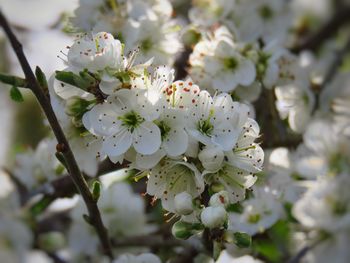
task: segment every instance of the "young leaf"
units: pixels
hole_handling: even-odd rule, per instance
[[[95,181],[93,182],[92,191],[93,199],[97,202],[100,196],[101,188],[101,183],[99,181]]]
[[[15,86],[13,86],[10,90],[10,95],[11,99],[17,102],[23,102],[24,100],[22,95],[19,89]]]
[[[37,65],[35,72],[36,77],[40,85],[46,93],[48,90],[48,85],[46,77],[42,70]]]

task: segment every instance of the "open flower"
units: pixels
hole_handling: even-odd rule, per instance
[[[115,39],[111,34],[104,32],[100,32],[92,35],[85,34],[78,38],[75,42],[70,48],[67,56],[68,60],[68,64],[73,68],[77,68],[78,70],[87,69],[93,71],[102,70],[108,67],[113,68],[118,68],[123,66],[122,47],[120,41]]]
[[[194,198],[200,195],[204,190],[204,182],[200,174],[195,165],[186,162],[170,160],[165,160],[150,170],[149,178],[147,184],[147,193],[157,198],[161,199],[163,208],[171,212],[175,212],[175,208],[174,199],[176,195],[185,191],[189,194]]]
[[[239,85],[248,86],[254,82],[256,75],[256,71],[253,61],[243,56],[239,51],[239,46],[233,41],[233,37],[225,27],[221,27],[215,31],[215,36],[211,39],[205,39],[197,44],[194,48],[194,50],[190,57],[190,63],[194,70],[194,74],[190,75],[201,85],[208,89],[226,92],[232,91]],[[210,78],[201,77],[206,75]]]
[[[229,229],[236,231],[242,231],[247,233],[251,235],[261,232],[263,232],[270,227],[280,219],[283,215],[283,207],[281,203],[275,199],[273,195],[269,193],[262,192],[257,196],[242,203],[244,208],[243,213],[229,213]]]
[[[152,168],[154,166],[165,156],[176,157],[186,152],[188,145],[188,136],[185,130],[185,117],[183,112],[175,109],[165,109],[158,119],[154,123],[159,127],[161,135],[161,141],[162,141],[160,149],[152,155],[137,154],[136,159],[136,165],[141,168],[146,169]]]
[[[215,145],[224,151],[232,150],[242,129],[246,119],[247,119],[249,110],[244,105],[232,101],[231,96],[225,93],[220,94],[213,99],[207,91],[201,91],[198,98],[188,117],[188,123],[186,128],[190,135],[197,140],[205,145]]]
[[[141,154],[153,154],[159,149],[161,142],[161,133],[159,128],[153,121],[158,117],[157,110],[145,97],[144,91],[137,89],[130,90],[128,89],[123,89],[116,92],[115,96],[109,96],[106,103],[97,105],[90,111],[85,114],[83,118],[83,122],[86,128],[92,133],[104,137],[102,151],[106,153],[109,157],[115,157],[124,154],[132,145],[136,151]]]

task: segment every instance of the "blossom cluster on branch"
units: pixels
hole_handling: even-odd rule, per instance
[[[345,25],[350,21],[341,13],[350,9],[348,1],[220,0],[107,0],[101,1],[81,0],[69,17],[57,23],[72,41],[65,43],[58,57],[65,64],[46,78],[40,69],[36,70],[36,83],[11,75],[0,74],[0,81],[12,85],[11,98],[18,102],[24,100],[20,89],[39,85],[57,118],[58,126],[63,130],[82,175],[81,182],[71,181],[72,173],[67,156],[67,145],[57,144],[51,133],[39,143],[35,149],[16,154],[14,166],[6,171],[13,183],[0,199],[0,257],[12,262],[28,262],[39,253],[44,262],[102,262],[125,263],[194,262],[200,263],[323,262],[346,263],[350,256],[346,245],[350,240],[350,197],[348,190],[350,183],[350,84],[349,69],[350,34]],[[98,207],[97,219],[91,218],[91,202]],[[81,192],[80,183],[88,187],[88,198]],[[33,252],[33,247],[46,253]],[[100,215],[100,228],[96,225]]]

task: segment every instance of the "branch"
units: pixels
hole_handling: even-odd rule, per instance
[[[312,243],[308,245],[307,245],[301,249],[300,249],[298,253],[289,260],[288,261],[287,263],[299,263],[306,254],[311,250],[321,243],[325,240],[325,238],[321,238],[319,239],[318,239]]]
[[[326,40],[333,36],[338,30],[338,29],[347,24],[350,23],[350,6],[345,6],[341,5],[336,11],[330,20],[324,24],[324,26],[318,31],[304,40],[302,42],[291,48],[291,52],[298,53],[305,49],[313,51],[317,50],[324,42]]]
[[[350,35],[347,41],[342,48],[341,48],[335,52],[335,56],[333,61],[329,66],[328,70],[325,74],[324,80],[323,81],[320,87],[315,91],[316,101],[315,105],[313,109],[313,114],[319,106],[319,96],[322,90],[326,88],[328,84],[330,84],[336,75],[337,72],[339,68],[342,64],[346,54],[350,49]]]
[[[117,246],[118,247],[141,247],[160,248],[164,248],[181,247],[185,247],[190,246],[184,242],[177,240],[173,238],[169,239],[165,239],[160,236],[156,236],[148,235],[146,236],[138,236],[125,238],[121,240],[114,240],[113,239],[112,244]]]
[[[3,28],[19,61],[27,81],[28,82],[27,87],[34,93],[46,116],[58,142],[56,149],[62,153],[67,164],[68,171],[76,187],[80,193],[86,205],[88,212],[91,224],[95,229],[98,235],[103,248],[104,252],[109,258],[113,259],[113,256],[107,231],[102,221],[100,212],[97,206],[97,201],[94,200],[89,188],[80,170],[64,133],[58,121],[50,103],[38,82],[24,54],[22,46],[14,34],[2,12],[0,10],[0,24]]]

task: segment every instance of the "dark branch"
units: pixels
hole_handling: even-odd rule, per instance
[[[291,52],[298,53],[303,50],[310,50],[314,51],[318,49],[324,42],[338,32],[341,27],[349,23],[350,23],[350,6],[343,6],[341,5],[336,11],[330,20],[324,24],[324,26],[318,31],[305,39],[302,42],[291,48]]]
[[[314,112],[318,109],[319,105],[319,98],[321,91],[325,89],[332,81],[336,75],[340,66],[341,66],[346,56],[345,55],[349,52],[350,48],[350,35],[347,41],[342,48],[341,48],[335,52],[334,60],[332,62],[329,66],[328,70],[325,74],[325,76],[321,86],[320,85],[316,91],[315,89],[316,102],[313,111]]]
[[[95,228],[100,240],[105,254],[109,256],[112,260],[113,256],[107,231],[102,222],[101,215],[96,202],[93,197],[87,184],[80,170],[64,133],[58,121],[50,103],[38,82],[24,54],[22,46],[14,34],[2,12],[0,10],[0,24],[4,30],[19,61],[26,79],[28,83],[27,87],[33,92],[42,108],[48,120],[58,142],[58,150],[62,152],[66,162],[68,171],[76,187],[80,193],[86,205],[92,226]]]

